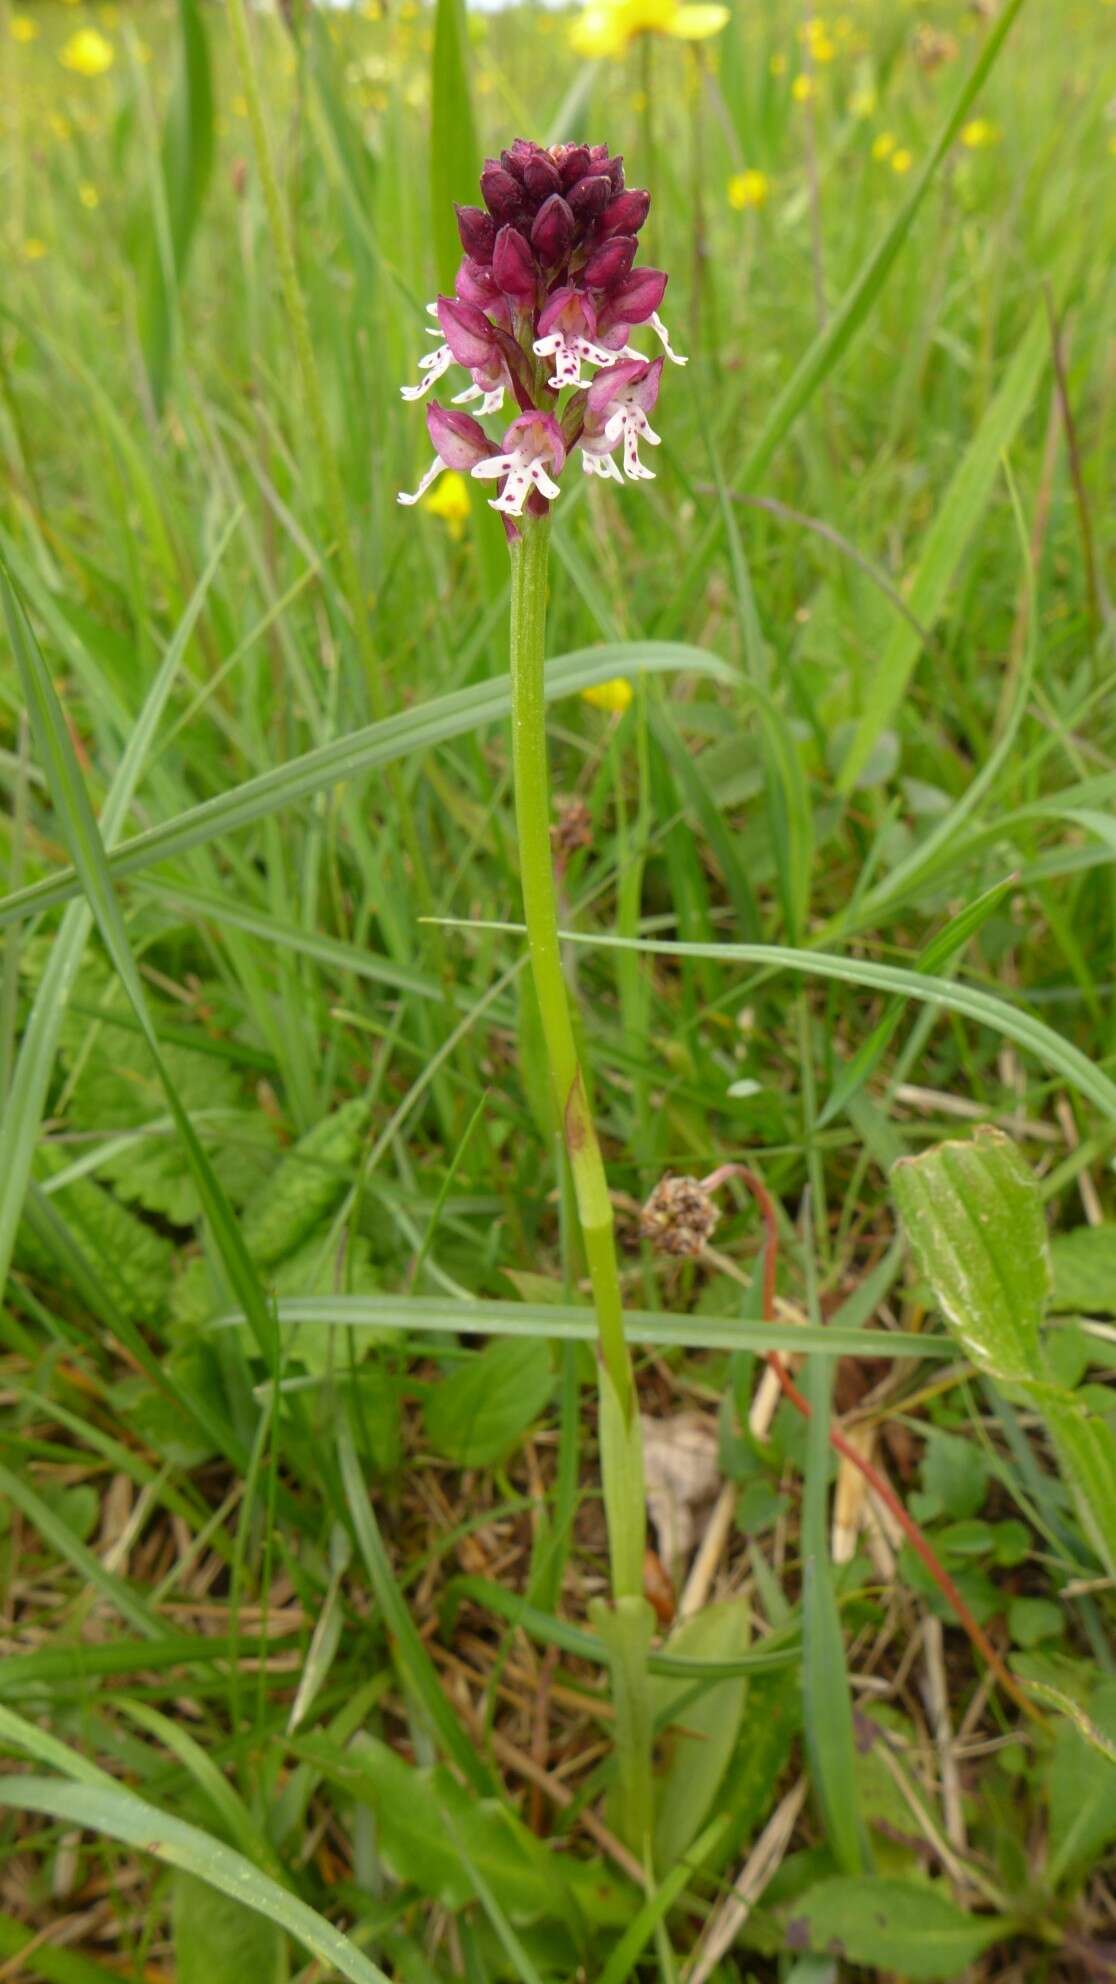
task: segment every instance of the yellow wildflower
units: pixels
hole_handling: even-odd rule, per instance
[[[582,700],[597,708],[614,713],[623,713],[630,705],[633,699],[632,685],[626,678],[617,677],[587,688],[581,692]]]
[[[9,32],[12,39],[21,44],[29,44],[39,37],[40,29],[38,22],[25,15],[17,14],[11,17],[9,24]]]
[[[70,71],[89,78],[98,77],[111,67],[115,59],[113,44],[95,27],[81,28],[67,40],[60,53],[59,60]]]
[[[815,16],[807,20],[799,30],[799,40],[807,45],[814,60],[820,63],[825,63],[833,60],[837,52],[836,45],[830,34],[827,23],[821,17]]]
[[[892,133],[885,131],[878,134],[874,140],[871,149],[871,157],[878,162],[883,162],[890,158],[896,148],[896,139]]]
[[[689,0],[591,0],[571,28],[570,42],[576,52],[589,57],[621,57],[640,35],[654,33],[685,41],[698,41],[719,34],[731,16],[727,6],[702,0],[700,4],[691,4]]]
[[[997,143],[1001,135],[997,126],[989,120],[979,118],[970,121],[963,128],[960,135],[962,145],[967,149],[972,150],[984,149]]]
[[[24,240],[20,251],[23,260],[30,262],[35,262],[45,257],[48,251],[45,242],[38,238],[31,237]]]
[[[421,508],[430,514],[443,520],[447,525],[451,539],[460,540],[470,515],[470,501],[466,479],[455,470],[447,470],[442,475],[430,493],[422,499]]]
[[[87,210],[93,210],[97,208],[100,202],[98,190],[95,185],[87,181],[79,184],[78,195],[80,202]]]
[[[758,169],[747,169],[735,175],[729,180],[727,191],[729,204],[737,211],[760,208],[767,202],[770,188],[770,183],[766,174]]]
[[[812,78],[805,74],[800,74],[794,78],[791,93],[793,100],[797,103],[803,104],[812,100],[816,93],[815,84]]]
[[[893,153],[891,160],[892,169],[898,174],[903,175],[909,171],[913,163],[913,154],[907,147],[901,147]]]

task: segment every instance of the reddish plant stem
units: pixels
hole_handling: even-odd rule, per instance
[[[929,1542],[885,1477],[836,1427],[829,1428],[830,1446],[857,1469],[873,1492],[889,1510],[999,1684],[1028,1716],[1042,1723],[1046,1721],[1003,1662]],[[773,1321],[779,1241],[775,1205],[763,1181],[746,1167],[727,1163],[701,1182],[705,1191],[713,1191],[732,1176],[741,1179],[756,1201],[765,1225],[765,1242],[762,1299],[764,1321]],[[812,1409],[775,1350],[765,1355],[787,1398],[806,1419],[812,1418]]]

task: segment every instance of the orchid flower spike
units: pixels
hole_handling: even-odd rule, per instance
[[[452,292],[427,306],[437,344],[418,361],[419,381],[401,389],[404,399],[417,401],[454,370],[465,375],[448,408],[429,404],[426,419],[436,455],[416,491],[398,499],[414,505],[446,467],[499,483],[491,502],[513,538],[524,515],[542,515],[558,497],[565,463],[580,448],[584,472],[619,483],[653,478],[640,456],[640,444],[659,445],[648,418],[658,400],[665,359],[683,365],[660,314],[667,273],[637,264],[638,238],[651,206],[647,191],[625,186],[623,162],[603,145],[561,144],[546,149],[519,138],[481,171],[481,205],[455,209],[463,254]],[[509,393],[519,411],[498,441],[479,422],[500,412]],[[663,355],[651,359],[629,341],[642,326],[660,343]]]

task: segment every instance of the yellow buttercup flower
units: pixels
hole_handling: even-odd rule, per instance
[[[691,4],[689,0],[592,0],[572,26],[570,38],[575,52],[590,57],[621,57],[640,35],[655,33],[685,41],[699,41],[719,34],[730,19],[729,7],[719,4]]]
[[[466,478],[454,470],[446,470],[427,496],[423,497],[420,507],[428,513],[443,520],[447,525],[451,539],[460,540],[470,515],[470,500]]]
[[[901,175],[906,173],[910,170],[913,163],[913,154],[907,147],[901,147],[894,152],[891,158],[892,170]]]
[[[871,149],[871,157],[878,162],[883,162],[890,158],[896,148],[896,139],[892,133],[885,131],[878,134],[874,140]]]
[[[24,240],[20,252],[23,260],[33,262],[43,259],[48,252],[45,242],[38,238],[31,237]]]
[[[89,182],[82,182],[78,188],[78,196],[81,204],[88,210],[94,210],[99,206],[100,198],[96,186]]]
[[[979,118],[970,121],[963,128],[960,135],[961,143],[966,149],[973,150],[983,149],[998,143],[1001,134],[997,126],[989,120]]]
[[[39,24],[27,15],[13,15],[9,23],[9,32],[12,39],[21,44],[28,44],[38,38],[40,31]]]
[[[767,202],[770,189],[770,183],[766,174],[758,169],[747,169],[729,179],[727,191],[729,204],[737,211],[760,208]]]
[[[114,65],[115,53],[112,43],[95,27],[86,27],[79,30],[68,39],[60,52],[59,60],[68,70],[89,78],[98,77]]]
[[[799,40],[808,46],[813,59],[821,64],[831,61],[836,57],[837,49],[826,22],[820,17],[815,16],[807,20],[799,30]]]
[[[613,713],[623,713],[630,705],[633,699],[632,685],[626,678],[618,677],[584,689],[581,693],[582,700],[597,708]]]
[[[794,80],[792,85],[791,94],[794,101],[801,104],[811,101],[815,95],[816,91],[815,83],[811,77],[805,74],[799,74]]]

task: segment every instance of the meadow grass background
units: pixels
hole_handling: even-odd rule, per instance
[[[518,903],[506,725],[506,554],[478,490],[429,513],[396,506],[430,458],[421,415],[397,397],[425,346],[422,304],[453,274],[441,200],[476,175],[449,14],[416,7],[252,18],[249,80],[222,11],[4,4],[0,141],[0,554],[26,609],[0,652],[2,1166],[4,1603],[0,1736],[13,1761],[0,1896],[0,1958],[24,1978],[313,1976],[674,1978],[776,1811],[780,1868],[717,1978],[1112,1975],[1113,1764],[1071,1721],[1034,1728],[995,1690],[909,1550],[885,1578],[864,1542],[832,1579],[841,1633],[802,1667],[802,1521],[825,1524],[826,1451],[783,1405],[761,1449],[740,1432],[760,1372],[753,1347],[692,1348],[757,1312],[758,1223],[741,1201],[717,1235],[745,1282],[652,1256],[630,1214],[661,1177],[748,1155],[775,1191],[784,1223],[782,1294],[802,1315],[930,1330],[929,1297],[894,1242],[889,1165],[977,1119],[1007,1124],[1034,1168],[1061,1247],[1060,1310],[1112,1315],[1113,829],[1112,578],[1116,400],[1116,8],[1083,0],[1028,0],[906,224],[921,172],[994,26],[961,5],[850,5],[805,29],[796,8],[757,0],[696,50],[664,37],[592,66],[570,53],[568,13],[470,15],[462,45],[479,143],[605,137],[654,195],[644,257],[671,271],[664,314],[690,365],[664,378],[655,482],[620,492],[568,475],[556,518],[549,650],[561,663],[550,729],[558,803],[583,802],[585,834],[561,873],[570,949],[633,1308],[668,1318],[640,1373],[649,1414],[704,1413],[741,1500],[715,1596],[746,1593],[770,1656],[698,1697],[724,1738],[723,1828],[644,1919],[630,1872],[582,1821],[607,1786],[610,1720],[582,1620],[605,1576],[589,1354],[547,1326],[580,1279],[517,934]],[[881,1398],[882,1458],[999,1648],[1116,1736],[1110,1597],[1034,1422],[957,1363],[898,1361]],[[890,1008],[876,967],[907,967],[958,916],[937,968],[957,982],[955,1005],[907,999],[857,1087],[842,1072]],[[1062,1332],[1062,1374],[1103,1408],[1112,1334]],[[135,840],[113,900],[81,785],[110,844]],[[843,1363],[836,1406],[849,1412],[888,1367]],[[858,1811],[863,1858],[849,1868],[834,1804]],[[280,1929],[196,1882],[226,1874]],[[634,692],[610,710],[575,691],[620,675]],[[809,952],[855,961],[859,984],[810,968]],[[252,90],[277,174],[269,209]],[[840,1918],[809,1899],[843,1876]],[[857,1741],[833,1748],[852,1690]],[[21,1793],[27,1757],[54,1777]]]

